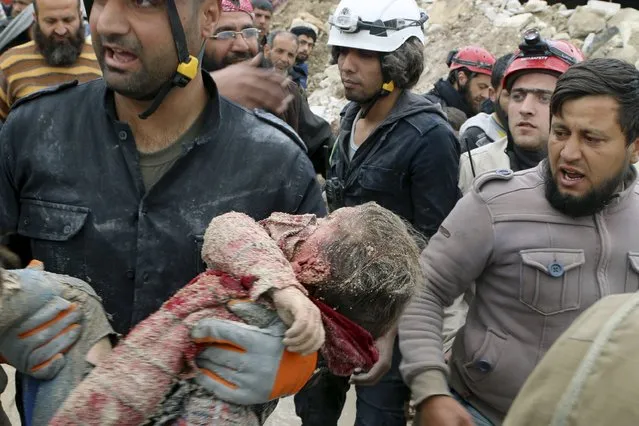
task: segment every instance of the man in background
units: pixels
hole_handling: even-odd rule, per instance
[[[283,120],[296,131],[307,147],[308,153],[317,174],[325,175],[326,163],[326,151],[324,147],[332,144],[333,137],[329,123],[312,113],[300,88],[282,73],[268,69],[267,59],[262,57],[258,43],[259,32],[253,20],[253,9],[251,3],[247,0],[234,1],[230,0],[223,0],[220,17],[215,27],[213,36],[206,42],[203,63],[204,68],[212,73],[222,95],[246,107],[263,109],[274,114]],[[269,102],[269,99],[278,99],[283,94],[285,103]],[[280,37],[277,37],[278,46]]]
[[[273,68],[283,75],[287,76],[294,65],[298,49],[298,41],[297,36],[290,32],[278,30],[270,33],[267,39],[267,43],[264,47],[264,57],[267,67]]]
[[[9,50],[0,57],[0,119],[5,120],[12,106],[17,100],[48,87],[75,80],[85,82],[101,77],[101,71],[92,46],[85,41],[85,26],[82,18],[81,5],[78,0],[38,0],[34,2],[35,20],[33,31],[34,40]]]
[[[291,28],[290,32],[296,35],[298,40],[298,49],[296,59],[290,73],[291,77],[295,83],[299,85],[302,89],[307,90],[309,71],[307,62],[312,52],[317,40],[317,31],[309,24],[304,25],[298,25]]]
[[[462,153],[496,141],[506,136],[507,130],[508,91],[503,86],[502,82],[504,74],[514,55],[510,53],[499,58],[495,63],[491,79],[491,83],[493,95],[491,101],[494,111],[491,113],[481,112],[476,115],[465,122],[460,129],[460,140]]]
[[[254,12],[254,21],[256,26],[260,31],[260,45],[262,46],[266,43],[271,27],[273,12],[274,11],[273,6],[270,0],[253,0],[251,1]]]
[[[473,46],[468,46],[458,50],[450,51],[447,61],[449,72],[447,80],[441,79],[436,82],[433,89],[425,95],[428,99],[441,105],[449,116],[449,121],[455,130],[459,130],[462,124],[467,120],[480,112],[482,103],[489,98],[492,72],[495,59],[491,53],[481,47]]]

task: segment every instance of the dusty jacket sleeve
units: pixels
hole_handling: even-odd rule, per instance
[[[243,213],[232,212],[215,217],[210,223],[205,234],[202,252],[202,257],[209,268],[221,270],[237,277],[251,276],[256,278],[251,290],[251,296],[254,301],[270,289],[280,289],[292,286],[307,294],[305,290],[297,280],[292,267],[276,243],[258,223]]]
[[[411,195],[413,200],[414,226],[426,237],[432,236],[437,230],[439,226],[455,205],[459,197],[459,192],[457,186],[459,167],[459,150],[458,143],[453,133],[447,125],[438,125],[421,137],[429,139],[417,154],[411,168]]]
[[[458,185],[462,193],[465,194],[472,188],[472,184],[474,180],[475,176],[473,172],[473,164],[471,164],[471,158],[467,151],[462,154],[460,158],[460,170],[459,183]]]
[[[400,345],[403,359],[400,368],[403,378],[411,389],[416,404],[433,395],[449,395],[447,379],[448,370],[444,360],[442,329],[445,307],[450,306],[457,297],[464,293],[475,279],[480,276],[488,263],[493,249],[493,224],[489,209],[474,191],[460,200],[422,254],[420,259],[425,275],[425,281],[406,310],[400,321],[399,329]]]
[[[306,100],[303,97],[300,103],[299,118],[299,126],[298,133],[308,148],[308,154],[316,173],[326,176],[326,162],[324,146],[330,147],[334,138],[329,123],[312,112]]]
[[[10,133],[13,127],[10,121],[2,127],[0,134],[0,234],[14,233],[17,227],[19,210],[18,199],[18,194],[14,180],[14,173],[16,158],[11,145]]]
[[[297,176],[290,181],[294,184],[296,190],[295,194],[298,198],[298,203],[294,212],[296,214],[314,214],[318,217],[322,217],[326,216],[327,212],[326,204],[323,198],[320,186],[317,180],[313,166],[306,154],[300,151],[297,162],[299,166],[299,172]]]

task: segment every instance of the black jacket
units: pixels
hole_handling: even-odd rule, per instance
[[[422,97],[405,90],[386,119],[360,146],[350,162],[348,157],[350,137],[353,122],[360,107],[354,103],[348,104],[342,112],[341,131],[331,156],[326,192],[331,209],[374,201],[412,223],[423,235],[430,237],[436,232],[443,220],[453,208],[460,195],[458,187],[459,165],[459,144],[440,107]]]
[[[432,90],[425,95],[427,99],[434,103],[440,104],[447,115],[448,121],[455,130],[459,129],[467,119],[475,115],[471,108],[460,93],[446,80],[441,79],[435,83]]]
[[[0,134],[0,230],[13,232],[30,239],[33,257],[43,261],[47,270],[77,277],[89,282],[100,295],[117,331],[123,333],[156,310],[174,293],[204,269],[200,253],[205,228],[214,216],[231,211],[244,212],[257,220],[276,212],[326,214],[312,166],[299,140],[289,128],[269,114],[249,111],[219,96],[212,80],[205,72],[204,80],[211,97],[207,109],[210,119],[195,140],[184,144],[182,158],[146,193],[139,168],[138,153],[130,126],[116,119],[112,93],[101,79],[78,86],[36,95],[40,99],[22,102],[11,112]]]

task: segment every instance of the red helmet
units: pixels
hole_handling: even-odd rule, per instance
[[[559,75],[563,74],[569,67],[585,59],[583,53],[575,46],[567,41],[559,40],[543,40],[535,30],[524,33],[524,40],[511,63],[508,67],[504,75],[503,82],[503,87],[507,89],[511,87],[516,77],[528,71],[533,71],[544,72]]]
[[[489,52],[481,47],[472,46],[468,46],[456,51],[449,52],[449,57],[447,63],[451,71],[462,68],[465,68],[472,72],[491,76],[494,63],[496,62],[496,58]]]

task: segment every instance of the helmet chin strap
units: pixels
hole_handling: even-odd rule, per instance
[[[166,0],[169,21],[175,45],[178,58],[178,65],[176,70],[172,77],[161,86],[148,109],[139,115],[139,119],[146,119],[155,112],[173,87],[184,87],[197,76],[200,64],[202,60],[206,40],[204,40],[197,58],[190,55],[188,50],[185,33],[176,7],[175,0]]]
[[[390,94],[395,90],[395,86],[392,80],[383,84],[381,89],[372,97],[366,106],[361,110],[360,118],[365,118],[372,108],[380,98],[386,97]]]

